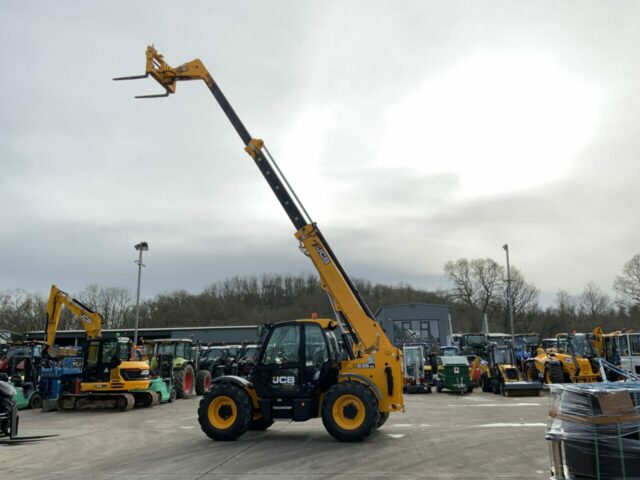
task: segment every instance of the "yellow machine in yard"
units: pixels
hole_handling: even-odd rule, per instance
[[[146,53],[146,71],[144,75],[118,78],[124,80],[151,76],[164,87],[165,93],[150,97],[165,96],[175,92],[177,80],[203,80],[239,135],[248,153],[257,166],[295,227],[301,251],[309,257],[320,275],[322,286],[327,292],[338,319],[314,319],[290,321],[267,326],[262,333],[262,345],[251,379],[228,375],[213,379],[212,389],[200,402],[198,417],[202,430],[214,440],[234,440],[250,429],[267,429],[276,418],[303,421],[320,416],[329,434],[341,441],[361,441],[385,422],[389,413],[403,410],[402,353],[389,340],[355,287],[317,226],[311,219],[261,140],[251,136],[201,61],[197,59],[175,68],[169,66],[153,47],[148,47]]]
[[[44,357],[54,361],[52,367],[43,370],[44,384],[48,386],[43,396],[47,402],[55,404],[62,409],[102,408],[115,408],[119,410],[131,410],[135,405],[150,406],[158,404],[158,393],[148,390],[150,384],[148,363],[141,361],[130,361],[131,345],[127,338],[102,338],[102,319],[101,315],[53,285],[47,305],[47,321]],[[55,363],[67,356],[76,354],[54,346],[56,334],[60,320],[62,311],[65,307],[81,320],[82,325],[87,334],[87,340],[83,350],[82,370],[72,376],[66,375],[63,368],[56,368]]]
[[[581,333],[568,334],[564,333],[556,335],[556,347],[544,350],[540,347],[537,351],[537,356],[525,362],[525,373],[528,380],[539,380],[546,384],[559,383],[571,383],[598,382],[600,378],[599,369],[595,363],[596,355],[587,334]]]
[[[516,365],[515,353],[511,344],[498,345],[491,343],[486,348],[486,352],[487,364],[476,361],[481,371],[480,380],[480,385],[483,391],[487,392],[491,391],[496,394],[500,394],[507,397],[516,396],[538,396],[542,388],[541,384],[537,379],[528,381],[523,379],[521,374]]]

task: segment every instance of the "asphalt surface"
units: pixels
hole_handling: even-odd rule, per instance
[[[198,399],[181,400],[149,409],[138,409],[128,412],[96,411],[51,412],[21,411],[19,439],[10,442],[0,440],[0,476],[1,480],[62,478],[69,479],[217,479],[358,479],[362,478],[491,479],[502,478],[549,479],[549,455],[545,438],[548,396],[507,398],[477,391],[465,396],[443,393],[405,395],[406,412],[391,415],[387,423],[362,444],[344,444],[336,441],[325,431],[320,418],[301,423],[277,422],[266,432],[249,432],[235,442],[213,442],[201,431],[196,418]]]

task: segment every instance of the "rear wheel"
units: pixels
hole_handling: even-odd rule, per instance
[[[193,368],[189,363],[183,368],[174,371],[174,384],[179,398],[190,398],[193,392],[195,374]]]
[[[438,393],[442,393],[443,391],[444,386],[442,381],[437,381],[436,384],[436,390]]]
[[[203,397],[198,408],[198,421],[205,434],[214,440],[223,441],[234,440],[238,438],[248,430],[252,420],[253,410],[249,395],[237,385],[224,383],[218,383],[213,386],[210,392]]]
[[[555,364],[551,364],[546,366],[545,371],[545,383],[549,384],[556,383],[564,383],[564,377],[561,365]]]
[[[379,421],[379,413],[376,400],[370,390],[362,384],[354,382],[340,382],[329,389],[326,394],[322,406],[322,418],[324,426],[333,437],[343,442],[357,442],[361,441],[375,430]]]
[[[207,370],[198,370],[196,377],[196,395],[203,395],[209,392],[211,388],[211,373]]]

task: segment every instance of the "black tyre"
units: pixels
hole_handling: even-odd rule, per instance
[[[379,412],[376,400],[372,392],[364,385],[354,382],[341,382],[332,386],[326,393],[321,410],[323,423],[327,431],[337,440],[345,442],[359,442],[371,434],[377,427],[379,420]]]
[[[213,384],[212,390],[201,399],[198,410],[198,421],[204,433],[211,438],[218,441],[224,441],[235,440],[241,436],[249,429],[253,415],[253,409],[249,395],[241,388],[233,384],[223,383]]]
[[[534,363],[530,363],[526,365],[525,371],[527,380],[531,382],[538,382],[540,381],[539,372]]]
[[[250,424],[249,426],[249,430],[258,431],[263,431],[269,428],[269,427],[273,425],[274,421],[272,420],[267,421],[263,417],[259,418],[261,419],[255,420],[252,419]]]
[[[34,409],[40,409],[42,406],[42,398],[39,392],[34,392],[31,397],[29,401],[29,408]]]
[[[470,394],[473,393],[473,389],[474,389],[473,385],[469,385],[466,390],[466,393]]]
[[[491,392],[492,390],[492,383],[491,381],[486,374],[482,374],[480,382],[481,384],[481,388],[483,392]]]
[[[436,384],[436,390],[438,393],[442,393],[444,387],[443,382],[439,381],[437,381]]]
[[[380,412],[379,417],[378,423],[376,428],[380,428],[381,427],[385,424],[389,417],[389,412]]]
[[[564,376],[561,365],[557,364],[548,364],[545,369],[545,376],[544,374],[545,383],[549,384],[550,383],[564,383]]]
[[[176,387],[172,387],[169,393],[169,397],[168,401],[169,403],[173,403],[177,398],[177,392],[175,388]]]
[[[5,420],[0,420],[0,425],[1,429],[0,434],[3,435],[9,436],[10,438],[16,436],[18,432],[11,432],[11,416],[14,409],[17,414],[17,405],[14,399],[10,398],[2,398],[0,401],[0,411],[4,412],[8,414],[8,418]]]
[[[491,381],[491,388],[493,393],[496,394],[500,394],[501,390],[500,383],[498,380],[494,379],[492,380]]]
[[[185,367],[174,371],[174,385],[177,392],[178,398],[189,398],[192,396],[195,382],[195,373],[192,365],[186,363]]]
[[[207,370],[198,370],[196,377],[196,382],[195,387],[196,395],[201,396],[209,392],[211,388],[211,373]]]

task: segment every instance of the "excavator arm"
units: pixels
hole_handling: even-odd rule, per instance
[[[262,140],[252,137],[202,62],[196,59],[175,68],[170,67],[153,46],[148,46],[146,53],[146,69],[144,75],[114,78],[114,80],[126,80],[153,77],[166,91],[161,95],[143,95],[135,98],[148,98],[168,96],[176,91],[176,82],[186,80],[203,80],[217,101],[245,145],[245,151],[251,156],[296,229],[295,235],[304,254],[310,257],[320,276],[323,288],[329,294],[333,307],[350,336],[350,356],[357,357],[374,352],[382,348],[389,350],[392,346],[371,312],[333,252],[317,225],[313,222],[284,176]]]
[[[74,315],[79,317],[89,339],[92,339],[101,337],[102,323],[102,316],[65,292],[61,291],[56,285],[52,285],[47,307],[47,319],[45,344],[45,351],[50,353],[53,347],[63,308],[68,308]]]

